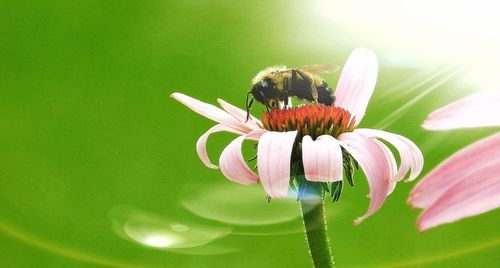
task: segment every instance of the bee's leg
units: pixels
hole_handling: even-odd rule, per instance
[[[270,113],[268,101],[266,96],[261,92],[261,96],[263,97],[267,112],[270,114],[268,115],[272,115]]]
[[[292,77],[291,79],[287,77],[284,77],[284,86],[285,92],[292,93],[292,84],[291,80],[293,80],[295,78],[294,75],[295,72],[292,70]]]
[[[316,104],[317,102],[318,104],[318,98],[319,98],[317,89],[316,88],[314,84],[312,82],[311,84],[311,93],[313,98]]]
[[[253,96],[249,103],[249,96],[251,93],[251,91],[249,91],[246,96],[246,105],[247,117],[245,123],[249,120],[250,116],[250,110],[254,100]]]
[[[315,103],[318,103],[318,98],[319,98],[317,89],[316,88],[313,81],[305,74],[300,70],[296,70],[294,69],[302,78],[304,80],[308,82],[309,85],[310,83],[311,94],[313,99]],[[293,76],[293,70],[292,72],[292,78]]]
[[[253,96],[250,101],[249,108],[247,115],[247,122],[250,117],[250,108],[252,105],[254,101],[254,100]]]
[[[291,83],[291,79],[287,77],[285,77],[284,80],[285,98],[284,102],[285,108],[290,108],[289,105],[291,106],[291,99],[289,98],[289,94],[292,95],[293,95]],[[292,74],[293,76],[293,72],[292,70]]]
[[[285,87],[290,95],[294,95],[293,88],[293,83],[298,80],[298,76],[299,76],[296,69],[292,69],[291,72],[291,78],[288,82],[288,85]],[[303,78],[300,79],[303,80]]]

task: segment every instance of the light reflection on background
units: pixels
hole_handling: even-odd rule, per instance
[[[108,213],[112,228],[116,234],[123,238],[148,247],[164,250],[176,253],[192,255],[209,255],[229,253],[240,250],[233,245],[228,247],[228,243],[217,243],[218,239],[231,235],[251,236],[296,234],[303,232],[303,228],[299,205],[295,195],[291,193],[290,198],[273,200],[266,205],[265,194],[259,185],[243,186],[227,182],[229,183],[219,183],[188,185],[183,190],[181,204],[195,216],[201,217],[195,223],[192,217],[177,219],[169,215],[162,215],[150,213],[126,206],[117,206]],[[327,214],[329,218],[335,217],[340,213],[339,209]],[[201,218],[213,221],[204,224]],[[261,207],[264,202],[266,208]]]
[[[235,248],[228,248],[220,246],[206,245],[231,233],[232,228],[225,226],[210,226],[191,222],[183,221],[162,215],[158,215],[150,213],[124,206],[119,206],[112,209],[108,214],[113,230],[120,236],[125,239],[133,241],[141,245],[174,252],[186,254],[204,255],[221,254],[235,251]]]
[[[228,224],[254,226],[276,224],[291,221],[300,217],[300,208],[295,196],[290,193],[290,198],[284,199],[273,199],[267,204],[265,192],[259,184],[248,186],[243,186],[228,182],[224,183],[220,183],[189,185],[185,186],[182,196],[181,202],[182,206],[191,212],[203,218],[214,220]],[[265,205],[263,210],[263,202]]]
[[[159,247],[161,248],[170,246],[170,245],[174,242],[167,237],[162,235],[150,235],[144,240],[144,244],[150,246],[155,247]]]
[[[236,235],[253,236],[262,236],[294,234],[303,232],[303,225],[300,210],[300,202],[297,201],[295,192],[290,191],[287,199],[273,199],[269,202],[266,201],[265,193],[260,184],[245,186],[226,181],[221,181],[213,183],[199,183],[195,185],[186,185],[182,191],[180,203],[186,209],[195,215],[202,218],[212,220],[233,227],[232,234]],[[330,220],[337,217],[342,213],[341,207],[328,211],[327,216]],[[305,193],[303,198],[307,198],[307,193]]]

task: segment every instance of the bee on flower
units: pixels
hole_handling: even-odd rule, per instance
[[[376,83],[378,72],[378,61],[374,52],[360,47],[352,52],[343,68],[331,105],[320,104],[316,102],[295,107],[275,107],[264,113],[260,120],[243,110],[220,99],[218,101],[222,109],[195,99],[181,93],[173,93],[171,96],[194,111],[218,123],[200,137],[196,145],[198,155],[206,166],[213,169],[219,168],[225,177],[235,182],[246,185],[260,182],[269,198],[283,198],[289,195],[290,186],[301,188],[305,185],[316,187],[321,196],[327,190],[336,201],[339,197],[344,179],[352,185],[352,173],[357,165],[365,172],[370,190],[370,204],[367,212],[353,222],[357,224],[379,210],[388,195],[394,190],[396,183],[404,179],[409,172],[408,180],[414,180],[423,168],[423,157],[417,146],[407,138],[400,135],[380,130],[357,127],[363,118]],[[239,135],[221,153],[218,166],[212,163],[208,157],[206,149],[207,140],[210,135],[222,131],[229,132]],[[257,173],[250,168],[243,156],[241,147],[245,140],[257,141],[256,155]],[[400,157],[399,167],[391,150],[381,140],[390,143],[396,148]]]

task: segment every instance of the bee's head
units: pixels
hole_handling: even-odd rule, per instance
[[[276,98],[277,94],[274,83],[273,83],[271,79],[267,78],[265,78],[255,83],[250,91],[254,98],[261,103],[270,107],[272,107],[269,102],[270,101]]]

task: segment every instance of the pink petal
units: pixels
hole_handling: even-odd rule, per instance
[[[257,141],[259,141],[260,137],[265,133],[269,131],[265,129],[257,129],[259,130],[255,130],[247,134],[246,133],[245,139]]]
[[[391,186],[390,182],[391,172],[391,161],[387,159],[386,153],[383,148],[375,140],[356,133],[344,133],[339,136],[341,144],[358,162],[365,174],[370,188],[370,204],[367,212],[361,217],[355,220],[354,225],[359,223],[377,211],[381,207],[385,200]]]
[[[496,91],[494,92],[486,92],[469,96],[461,99],[445,106],[431,113],[421,127],[431,130],[445,130],[463,128],[485,127],[492,126],[500,126],[500,91]]]
[[[203,163],[208,167],[214,169],[218,169],[218,166],[212,164],[208,157],[206,148],[206,144],[209,136],[214,133],[224,131],[231,132],[237,134],[242,135],[245,133],[238,131],[237,131],[232,128],[225,126],[226,125],[217,124],[202,135],[198,140],[196,146],[196,148],[198,155]]]
[[[190,97],[184,94],[180,93],[174,93],[170,96],[185,105],[192,110],[201,115],[222,124],[232,128],[235,130],[246,133],[247,133],[254,129],[241,122],[231,115],[223,110],[213,105],[205,103]]]
[[[393,180],[399,181],[404,178],[404,177],[411,167],[411,173],[408,181],[414,180],[418,176],[422,170],[424,162],[423,156],[421,152],[417,146],[410,140],[400,135],[379,130],[371,129],[357,129],[353,132],[362,134],[369,137],[374,137],[383,139],[390,143],[398,150],[400,157],[401,162],[397,173]]]
[[[397,164],[394,156],[390,149],[389,149],[387,145],[386,145],[380,141],[375,139],[373,139],[380,147],[384,151],[387,163],[389,164],[390,172],[390,184],[388,192],[387,196],[388,195],[390,195],[395,189],[397,183],[398,182],[394,179],[397,174]]]
[[[314,141],[309,135],[302,138],[302,154],[305,176],[307,180],[317,182],[333,182],[342,180],[343,164],[341,147],[338,141],[334,137],[327,135],[322,135]]]
[[[388,193],[388,195],[392,194],[392,193],[395,189],[397,185],[397,182],[393,180],[391,180],[390,183]]]
[[[362,48],[357,48],[350,55],[342,71],[337,87],[335,95],[335,105],[343,108],[347,110],[355,117],[356,125],[361,121],[365,113],[369,101],[373,92],[376,83],[378,72],[378,61],[374,52],[370,50]]]
[[[500,207],[500,159],[496,157],[495,161],[488,165],[466,174],[465,177],[451,187],[432,205],[421,214],[417,222],[418,229],[421,231],[446,223],[450,223],[464,218],[480,214]],[[500,150],[498,146],[496,150]]]
[[[433,204],[446,192],[455,184],[463,180],[468,178],[468,174],[476,172],[496,161],[500,158],[500,132],[468,146],[450,157],[439,165],[417,184],[410,194],[408,202],[415,207],[424,208],[428,208]]]
[[[221,99],[217,99],[222,108],[234,117],[241,122],[246,123],[247,126],[255,130],[263,128],[262,127],[261,128],[262,124],[258,119],[251,115],[250,116],[248,122],[247,119],[247,112],[225,101]]]
[[[250,184],[255,183],[260,179],[248,166],[244,159],[241,151],[241,147],[244,140],[247,136],[240,136],[231,142],[223,151],[221,155],[219,160],[220,168],[225,177],[235,182],[246,185]],[[257,130],[257,132],[261,133],[261,130]],[[253,135],[252,131],[249,135]]]
[[[287,196],[290,176],[290,168],[291,156],[293,147],[297,133],[297,131],[292,131],[290,132],[265,132],[260,138],[258,145],[258,151],[257,156],[259,176],[265,191],[271,198],[282,198]]]

